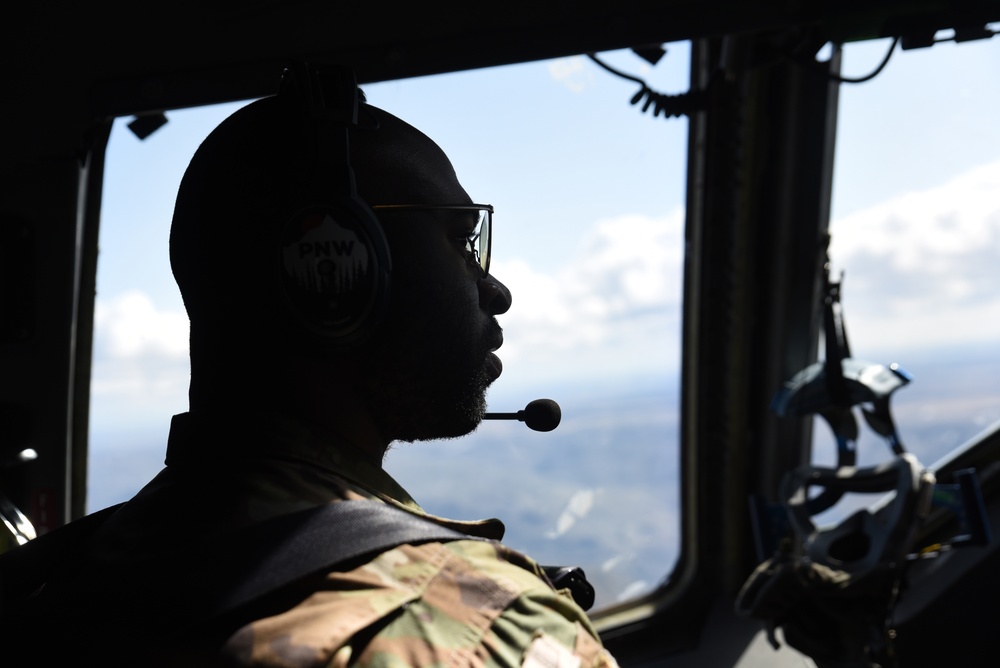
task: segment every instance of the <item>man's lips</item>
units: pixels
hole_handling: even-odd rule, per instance
[[[503,335],[501,330],[497,327],[488,352],[486,356],[486,369],[489,374],[494,380],[500,376],[502,372],[502,362],[494,352],[503,345]]]
[[[502,363],[499,357],[494,352],[488,352],[486,358],[486,368],[487,372],[494,380],[500,376],[502,372]]]

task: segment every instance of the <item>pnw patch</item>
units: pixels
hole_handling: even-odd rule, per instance
[[[358,288],[357,283],[366,281],[369,265],[369,253],[365,241],[352,229],[339,223],[328,213],[312,213],[289,225],[285,235],[283,253],[283,265],[286,276],[295,282],[300,290],[321,293],[346,293]]]
[[[378,287],[378,259],[369,246],[370,241],[365,232],[350,216],[343,218],[326,210],[314,210],[292,219],[284,228],[280,253],[280,278],[284,294],[296,314],[312,327],[323,333],[345,333],[362,321],[373,305]]]

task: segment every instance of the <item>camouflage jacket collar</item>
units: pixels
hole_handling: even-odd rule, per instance
[[[467,521],[442,518],[426,513],[404,488],[383,469],[358,456],[350,444],[321,428],[280,414],[257,415],[252,419],[217,414],[183,413],[173,417],[168,440],[166,462],[168,468],[214,468],[232,471],[234,464],[257,470],[256,479],[265,471],[276,474],[272,478],[284,480],[295,479],[294,489],[273,479],[267,487],[272,488],[267,497],[278,496],[287,500],[296,497],[308,503],[330,502],[347,498],[376,498],[442,525],[467,534],[500,541],[504,532],[503,523],[496,519]],[[276,475],[281,471],[287,473],[290,468],[299,471],[298,476]],[[344,495],[344,484],[354,493]]]

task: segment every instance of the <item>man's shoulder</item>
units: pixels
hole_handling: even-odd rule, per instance
[[[423,665],[482,666],[486,668],[562,666],[615,667],[615,661],[603,648],[585,613],[566,591],[556,591],[545,578],[540,567],[530,558],[497,542],[479,541],[457,541],[439,546],[448,553],[447,561],[423,589],[423,593],[362,648],[354,665],[360,668],[381,668]]]
[[[331,572],[304,601],[291,610],[249,624],[230,638],[226,652],[248,664],[287,659],[291,654],[334,665],[381,666],[446,665],[516,666],[538,660],[558,648],[568,656],[587,658],[586,665],[614,665],[601,648],[586,616],[565,593],[553,591],[532,559],[493,541],[459,540],[449,542],[403,545],[385,551],[363,565],[346,572]],[[606,656],[611,663],[596,662],[598,656]]]
[[[538,578],[501,558],[502,547],[492,542],[477,540],[457,540],[442,543],[404,544],[385,550],[365,563],[352,569],[329,571],[322,580],[309,583],[312,589],[302,601],[292,608],[253,622],[238,631],[227,644],[227,652],[253,663],[270,654],[275,646],[293,646],[297,654],[315,654],[348,645],[367,630],[382,628],[416,604],[434,611],[431,622],[443,632],[442,622],[448,620],[460,626],[465,624],[472,608],[499,612],[530,586],[546,586]]]

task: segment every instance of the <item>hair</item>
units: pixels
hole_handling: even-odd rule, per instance
[[[223,362],[229,354],[242,356],[251,348],[281,344],[275,281],[270,276],[266,241],[274,234],[275,214],[295,189],[308,148],[305,133],[279,98],[261,99],[235,112],[208,136],[196,152],[179,186],[170,235],[170,260],[191,324],[192,371],[200,367],[203,356],[211,354],[213,363]]]

